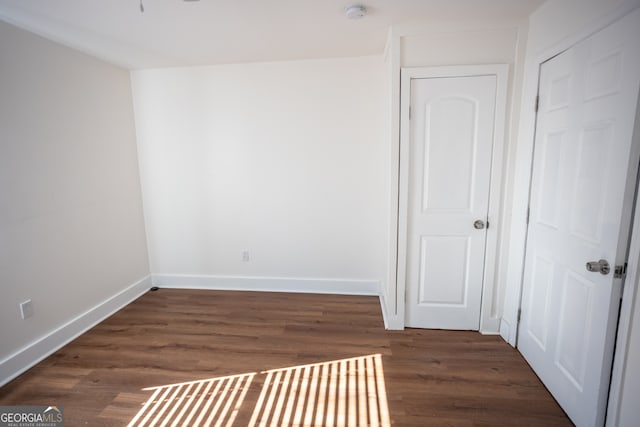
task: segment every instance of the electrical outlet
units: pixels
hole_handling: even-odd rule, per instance
[[[32,301],[30,299],[19,304],[20,308],[21,317],[23,320],[33,316],[34,313]]]
[[[245,262],[249,262],[250,258],[249,253],[249,251],[243,251],[242,254],[242,261]]]

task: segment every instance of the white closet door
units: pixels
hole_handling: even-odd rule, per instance
[[[407,325],[413,327],[472,330],[479,330],[479,325],[482,293],[494,128],[497,76],[475,76],[411,79],[410,161],[407,266]]]
[[[638,149],[632,144],[640,76],[640,11],[637,11],[543,64],[540,78],[538,119],[537,123],[523,291],[522,311],[518,339],[518,348],[572,420],[579,426],[603,425],[608,391],[622,282],[615,274],[615,265],[624,265],[638,162]],[[599,270],[605,260],[610,265],[608,274],[587,270],[587,262],[593,262],[590,270]]]

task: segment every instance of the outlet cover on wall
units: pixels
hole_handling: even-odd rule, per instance
[[[34,313],[32,301],[30,299],[21,303],[20,306],[21,317],[23,320],[33,316]]]
[[[244,262],[248,262],[250,259],[249,255],[249,251],[243,251],[242,254],[242,261]]]

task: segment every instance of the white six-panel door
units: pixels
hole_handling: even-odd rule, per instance
[[[523,291],[522,312],[518,338],[518,348],[572,420],[579,426],[603,426],[622,282],[615,275],[615,266],[624,264],[638,161],[638,149],[632,144],[640,75],[640,10],[636,12],[544,63],[541,68],[539,91],[539,109],[537,122]],[[607,274],[587,270],[586,262],[602,260],[609,262],[611,271]]]
[[[411,101],[409,187],[407,229],[407,326],[431,328],[479,330],[488,212],[497,78],[494,74],[480,76],[446,77],[411,79],[410,97]]]

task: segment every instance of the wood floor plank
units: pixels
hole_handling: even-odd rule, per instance
[[[140,411],[169,404],[174,390],[183,390],[174,384],[209,381],[211,388],[201,387],[194,401],[195,386],[176,404],[197,406],[202,413],[209,402],[209,411],[225,396],[218,406],[238,426],[247,426],[259,405],[261,393],[280,392],[281,417],[316,420],[316,413],[303,415],[303,411],[331,408],[322,400],[343,396],[343,402],[335,402],[334,410],[348,411],[348,419],[361,421],[378,410],[366,407],[386,395],[390,424],[398,426],[568,426],[572,424],[518,352],[497,336],[483,336],[476,332],[409,329],[402,331],[384,331],[378,297],[160,289],[146,294],[0,389],[0,405],[64,405],[66,426],[126,426]],[[231,382],[225,395],[223,386],[213,393],[221,377],[250,374],[252,380],[236,390]],[[372,389],[372,385],[382,384],[362,358],[379,355],[384,372],[384,390]],[[292,383],[277,382],[264,371],[275,370],[298,373],[288,375]],[[153,386],[170,390],[162,401],[148,401],[153,395]],[[344,380],[336,380],[334,396],[329,384],[343,371],[329,366],[350,367]],[[337,412],[317,417],[324,423],[332,417],[345,416]],[[184,409],[192,425],[199,416]],[[303,365],[318,366],[314,368],[288,370]],[[363,361],[328,363],[352,358]],[[323,377],[327,388],[321,388]]]

